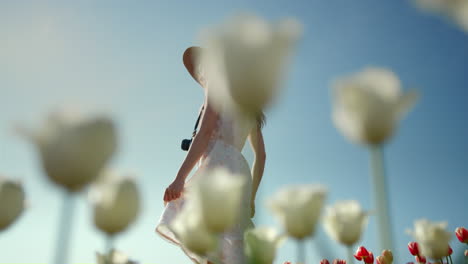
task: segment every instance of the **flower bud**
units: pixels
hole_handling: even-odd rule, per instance
[[[363,257],[364,261],[364,263],[369,264],[373,264],[374,262],[374,256],[372,252],[369,252],[369,256],[365,257]]]
[[[455,233],[459,241],[463,243],[468,243],[468,230],[466,228],[462,227],[458,227],[455,231]]]
[[[369,256],[369,252],[367,250],[364,246],[360,246],[356,252],[354,256],[356,259],[360,261],[364,259],[364,258]]]
[[[132,179],[124,178],[112,178],[101,183],[94,185],[92,191],[96,197],[94,201],[94,222],[97,228],[110,235],[123,231],[136,220],[140,210],[140,197],[137,185]]]
[[[277,233],[273,228],[257,227],[247,230],[244,234],[244,250],[245,254],[249,260],[249,263],[262,264],[272,264],[275,258],[277,249],[282,242],[284,237],[277,234]]]
[[[389,250],[383,250],[382,253],[382,255],[385,259],[387,264],[391,264],[393,261],[393,255],[391,251]]]
[[[335,259],[333,262],[333,264],[346,264],[346,261],[341,259]]]
[[[415,221],[414,226],[415,226],[414,231],[408,231],[415,239],[418,243],[419,251],[420,255],[436,260],[441,259],[448,255],[449,240],[450,241],[452,233],[446,230],[447,222],[433,222],[426,219],[420,219]]]
[[[379,256],[377,257],[376,258],[376,263],[379,264],[388,264],[387,261],[384,256]]]
[[[269,200],[269,206],[273,212],[281,222],[288,235],[297,239],[302,239],[314,235],[317,223],[319,221],[323,205],[326,197],[327,191],[322,185],[301,185],[299,186],[291,186],[285,187],[276,193],[273,198]]]
[[[113,249],[107,254],[102,254],[98,252],[96,252],[97,264],[137,264],[137,262],[135,261],[129,260],[128,256],[127,256],[123,253],[114,249]]]
[[[425,264],[427,260],[426,259],[424,256],[416,256],[415,258],[416,262],[423,264]]]
[[[20,216],[23,211],[25,203],[25,194],[22,186],[20,183],[0,177],[0,232],[8,227]]]
[[[333,206],[326,208],[324,219],[324,224],[325,230],[329,236],[338,242],[347,246],[353,246],[359,241],[368,221],[368,213],[361,208],[360,204],[357,201],[351,200],[349,201],[338,201]]]
[[[408,244],[408,248],[411,254],[411,255],[416,256],[418,256],[420,254],[419,251],[419,246],[417,242],[409,242]]]
[[[74,192],[79,191],[96,179],[102,169],[112,156],[117,147],[117,138],[114,123],[111,119],[103,116],[85,117],[76,117],[63,112],[51,114],[44,124],[43,128],[33,132],[20,128],[19,131],[35,143],[39,151],[43,168],[46,174],[51,181],[63,187],[69,191]]]

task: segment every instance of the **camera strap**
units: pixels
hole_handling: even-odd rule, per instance
[[[203,105],[199,113],[199,115],[196,121],[192,135],[192,138],[195,137],[196,133],[197,133],[197,129],[199,124],[200,119],[204,109],[204,105]]]

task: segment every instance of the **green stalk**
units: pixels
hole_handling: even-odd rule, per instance
[[[373,186],[374,207],[377,213],[377,225],[378,231],[377,233],[379,242],[380,250],[388,249],[394,251],[392,235],[392,226],[390,220],[389,205],[389,201],[387,189],[386,178],[384,164],[383,149],[382,145],[374,145],[370,146],[371,158],[372,182]]]
[[[354,256],[352,246],[347,246],[348,259],[347,264],[353,264],[354,262]]]
[[[60,219],[58,236],[56,241],[57,241],[54,259],[53,263],[58,264],[66,264],[68,255],[69,245],[71,238],[71,231],[73,227],[72,221],[74,218],[73,214],[74,212],[75,203],[73,194],[65,190],[62,206]]]
[[[298,264],[305,264],[306,262],[305,247],[304,243],[305,244],[303,239],[297,239],[297,260]]]
[[[105,245],[105,252],[107,252],[107,254],[111,252],[113,248],[114,240],[114,236],[112,235],[106,234]]]

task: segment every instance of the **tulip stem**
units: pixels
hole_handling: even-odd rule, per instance
[[[74,210],[75,203],[73,194],[65,190],[62,206],[59,226],[59,230],[56,247],[54,259],[53,263],[58,264],[67,264],[67,259],[70,239],[71,237],[71,231],[73,227],[72,221],[74,218],[73,214]]]
[[[105,248],[105,253],[106,251],[108,255],[109,254],[113,248],[114,236],[112,235],[106,235]]]
[[[451,256],[448,256],[449,259],[451,264],[453,264],[453,261]]]
[[[377,213],[378,238],[380,243],[380,250],[393,250],[392,228],[390,220],[389,207],[389,202],[385,172],[384,164],[383,149],[382,145],[374,145],[370,147],[371,154],[371,158],[372,180],[373,186],[374,206]]]
[[[347,249],[348,256],[348,260],[347,262],[348,264],[352,264],[354,263],[353,258],[354,258],[352,246],[348,246]]]
[[[305,244],[303,239],[298,239],[297,242],[297,260],[298,264],[305,264],[306,262],[305,247],[304,243]]]
[[[312,245],[313,246],[312,249],[319,254],[321,259],[336,259],[330,249],[330,247],[328,241],[324,240],[317,241],[319,240],[315,239],[314,238]],[[320,233],[319,236],[321,235]]]
[[[223,254],[222,250],[223,246],[223,235],[221,234],[220,233],[218,237],[218,241],[217,258],[218,258],[215,262],[215,264],[222,264],[223,258]]]

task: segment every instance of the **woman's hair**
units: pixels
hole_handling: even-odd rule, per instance
[[[256,117],[257,125],[261,128],[263,128],[265,126],[266,122],[266,117],[263,111],[262,110],[259,114],[258,113]]]

